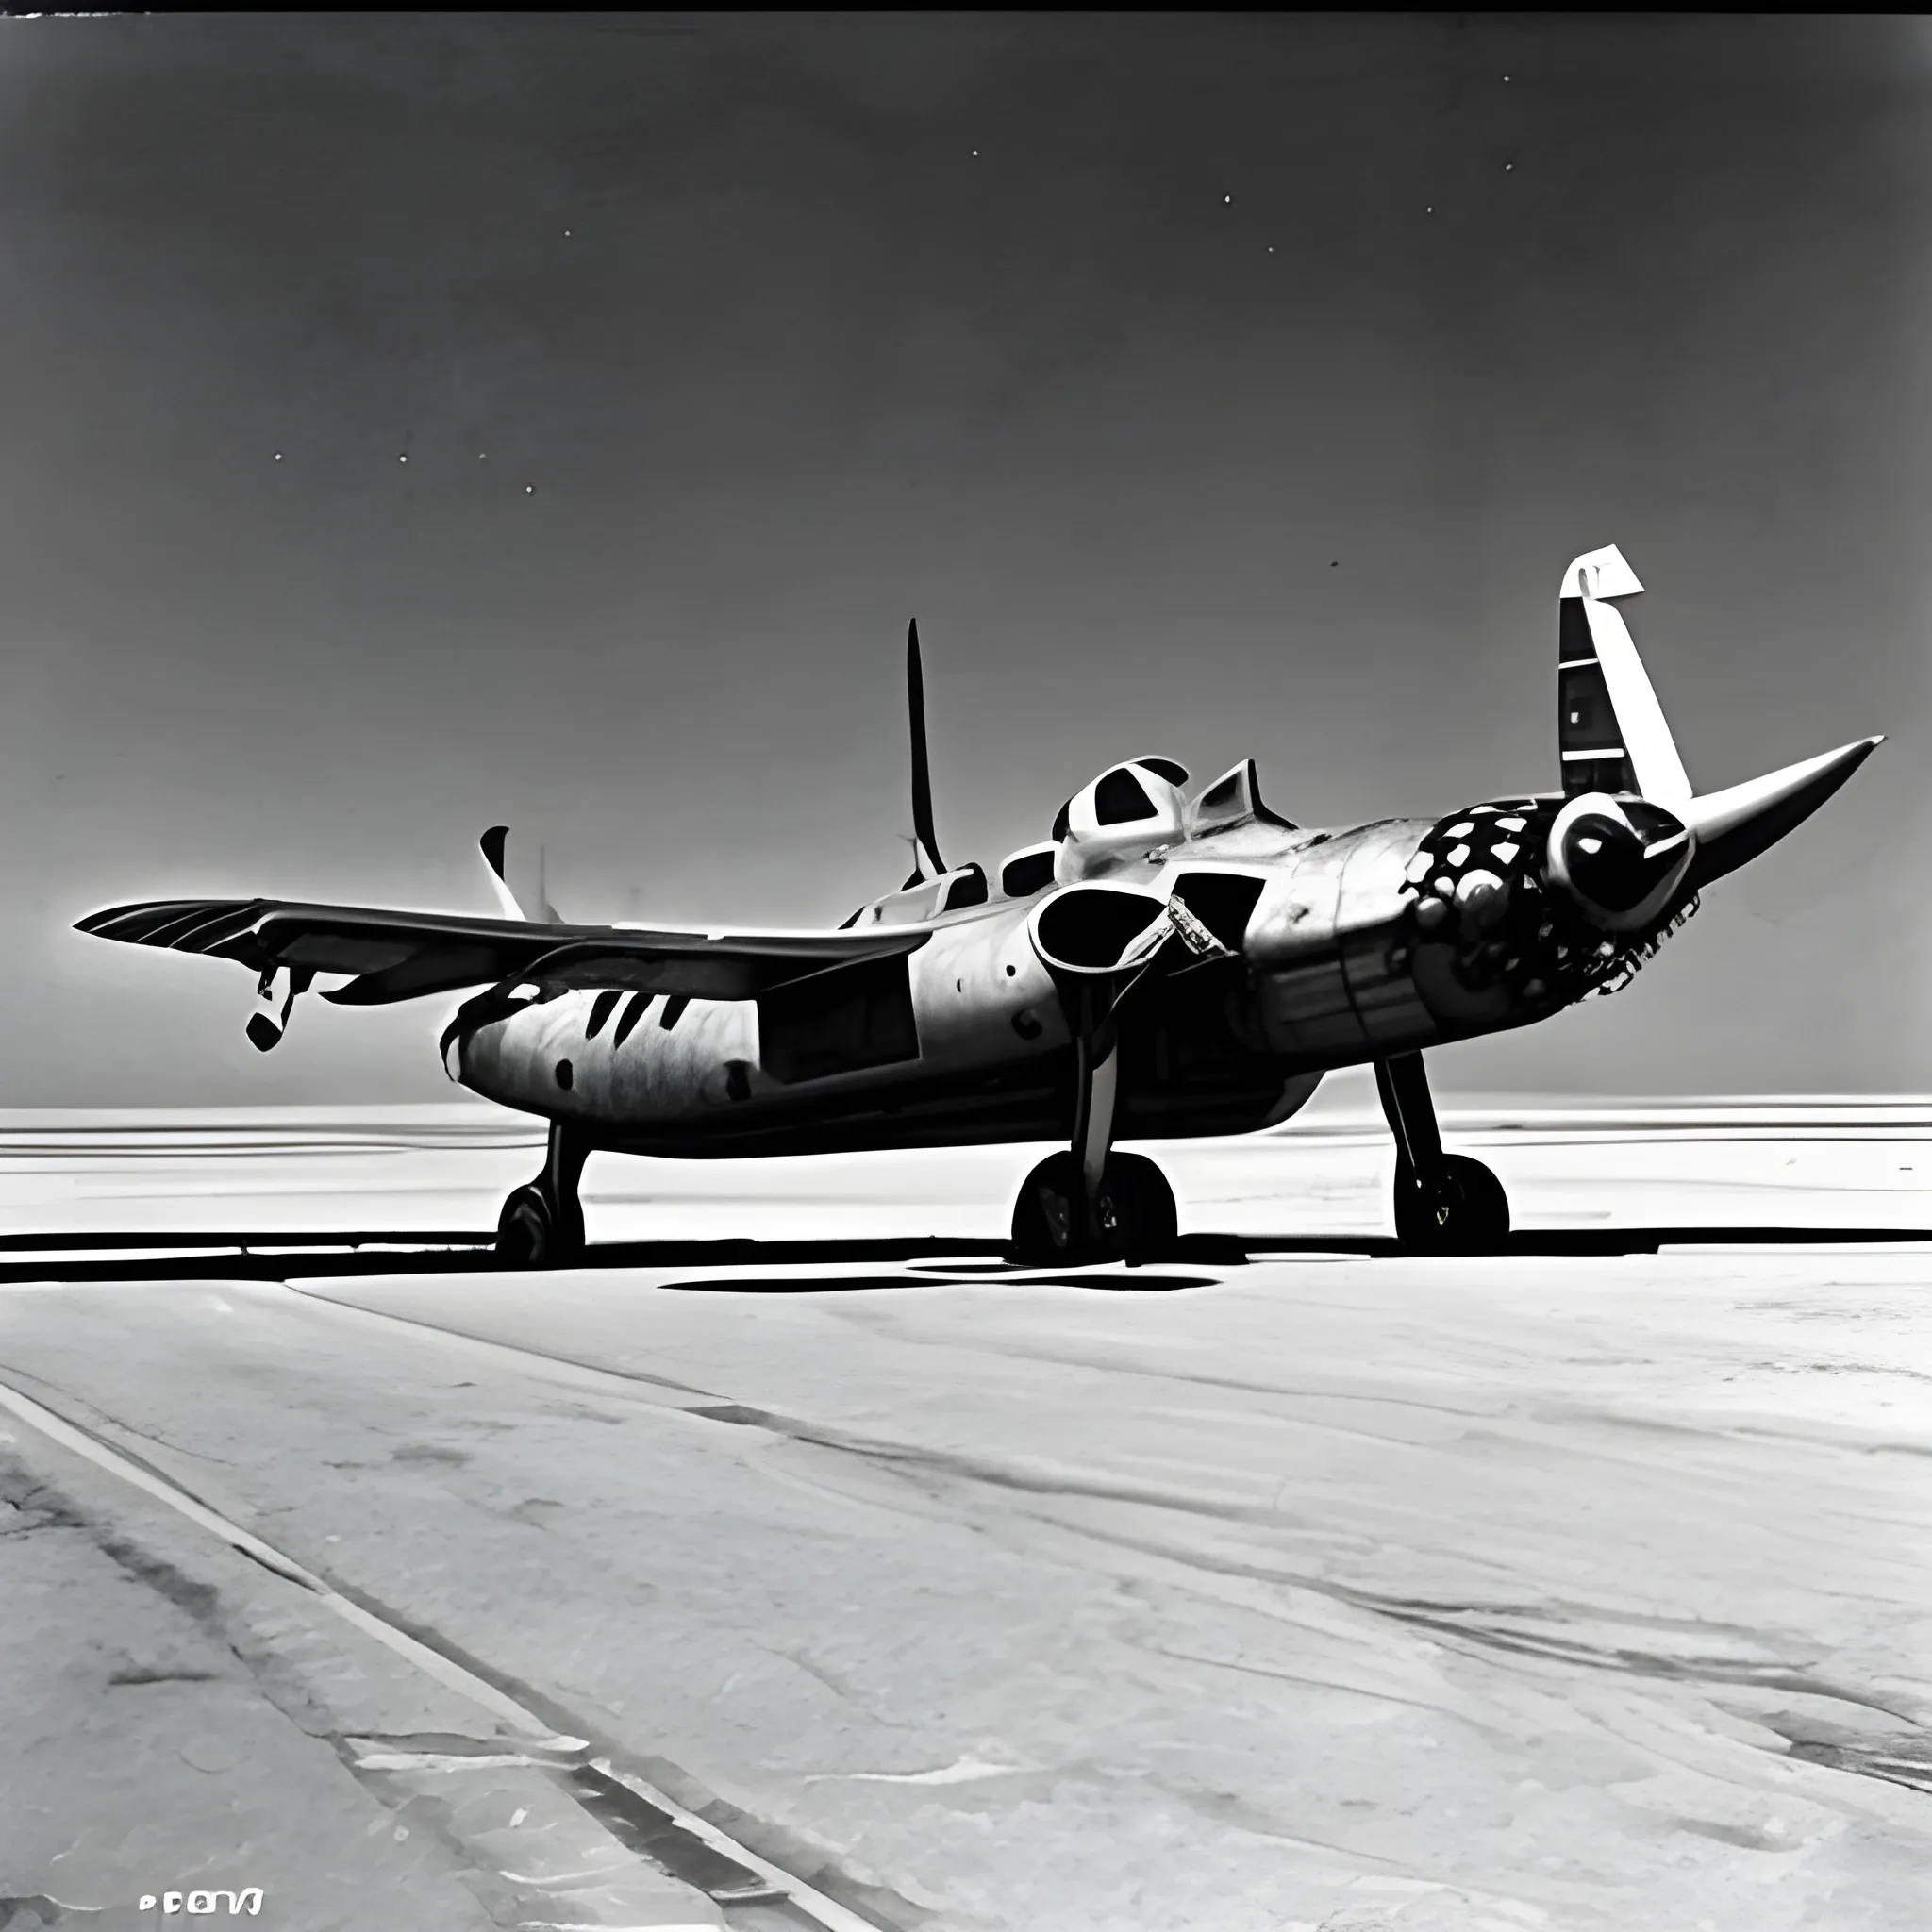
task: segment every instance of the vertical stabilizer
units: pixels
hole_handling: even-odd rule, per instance
[[[1693,795],[1672,734],[1626,625],[1608,599],[1640,594],[1643,588],[1614,544],[1574,558],[1564,575],[1559,606],[1558,732],[1564,791],[1570,797],[1587,792],[1637,793],[1681,815]]]
[[[915,863],[913,872],[905,884],[908,888],[939,878],[947,870],[938,849],[933,815],[924,702],[923,671],[915,620],[908,625],[907,666]]]
[[[540,845],[533,860],[520,849],[514,867],[508,850],[508,827],[498,825],[487,829],[478,845],[490,873],[493,890],[504,917],[541,924],[564,924],[559,915],[547,900],[543,872],[544,850]]]

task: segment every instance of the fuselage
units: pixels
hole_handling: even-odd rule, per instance
[[[1189,905],[1229,951],[1137,988],[1132,1021],[1120,1026],[1122,1139],[1247,1133],[1289,1117],[1330,1069],[1521,1024],[1554,1012],[1602,983],[1611,951],[1541,884],[1543,845],[1560,799],[1521,797],[1490,802],[1441,820],[1388,819],[1327,832],[1255,819],[1172,842],[1090,855],[1079,876],[1132,885]],[[910,923],[924,940],[905,958],[824,972],[756,1000],[720,1001],[525,988],[470,1002],[443,1036],[450,1075],[492,1102],[575,1125],[591,1144],[639,1153],[702,1158],[1055,1140],[1070,1132],[1076,1108],[1074,1037],[1060,986],[1035,946],[1028,918],[1066,877],[1050,886]]]

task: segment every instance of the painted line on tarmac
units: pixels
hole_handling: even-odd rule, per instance
[[[536,1712],[457,1661],[345,1597],[301,1565],[182,1489],[0,1379],[0,1409],[102,1470],[171,1508],[276,1575],[310,1592],[337,1615],[442,1684],[524,1733],[525,1749],[572,1757],[565,1787],[584,1810],[608,1832],[608,1803],[596,1804],[597,1788],[620,1787],[654,1829],[657,1840],[682,1839],[756,1876],[754,1885],[726,1884],[713,1893],[693,1885],[727,1911],[733,1904],[783,1904],[802,1919],[802,1932],[882,1932],[878,1925],[760,1857],[708,1820],[687,1809],[656,1787],[603,1757],[590,1759],[590,1740],[561,1735]],[[684,1928],[660,1924],[653,1932],[686,1932]],[[630,1850],[629,1833],[611,1833]],[[663,1857],[649,1861],[668,1871]],[[688,1932],[709,1932],[694,1923]]]

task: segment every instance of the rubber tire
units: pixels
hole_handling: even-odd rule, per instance
[[[532,1269],[569,1265],[581,1257],[584,1242],[578,1216],[558,1217],[541,1186],[534,1182],[516,1189],[508,1198],[500,1214],[494,1253],[500,1265],[510,1268]]]
[[[1170,1255],[1178,1237],[1174,1195],[1158,1167],[1142,1156],[1118,1154],[1109,1158],[1102,1185],[1102,1233],[1097,1241],[1076,1224],[1076,1206],[1082,1191],[1078,1166],[1071,1151],[1061,1151],[1041,1161],[1022,1184],[1013,1212],[1011,1243],[1014,1258],[1024,1265],[1074,1265],[1117,1260],[1131,1264]]]
[[[1130,1265],[1171,1257],[1177,1242],[1177,1209],[1172,1190],[1158,1164],[1143,1156],[1118,1153],[1108,1162],[1104,1188],[1110,1200],[1122,1257]]]
[[[1511,1225],[1507,1194],[1492,1172],[1471,1157],[1452,1155],[1444,1158],[1444,1178],[1441,1192],[1433,1199],[1424,1194],[1406,1158],[1398,1157],[1393,1192],[1396,1237],[1404,1249],[1419,1253],[1473,1254],[1496,1251],[1506,1241]]]
[[[1015,1204],[1011,1224],[1011,1243],[1014,1259],[1026,1266],[1070,1262],[1083,1258],[1078,1252],[1080,1231],[1073,1224],[1073,1204],[1077,1198],[1078,1174],[1071,1153],[1062,1150],[1038,1164],[1023,1181]]]

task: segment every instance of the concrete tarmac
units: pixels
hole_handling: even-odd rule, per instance
[[[1034,1277],[972,1259],[462,1274],[0,1287],[0,1924],[159,1924],[139,1900],[260,1886],[265,1926],[709,1925],[1153,1932],[1466,1932],[1466,1928],[1919,1931],[1932,1846],[1932,1255],[1909,1239],[1422,1262],[1331,1255]],[[1588,1181],[1593,1151],[1543,1189],[1549,1217]],[[1871,1174],[1917,1163],[1896,1137],[1863,1158]]]

